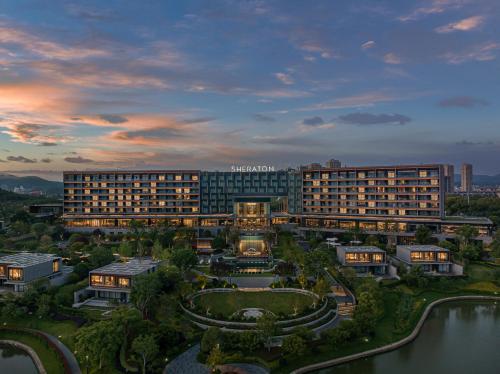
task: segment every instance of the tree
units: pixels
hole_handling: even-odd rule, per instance
[[[197,265],[198,259],[195,252],[190,248],[183,249],[176,249],[172,254],[171,259],[172,263],[180,269],[182,273],[183,273]]]
[[[314,292],[319,296],[320,300],[323,300],[326,295],[330,290],[328,283],[323,277],[319,277],[321,278],[318,278],[315,285],[313,289]]]
[[[36,237],[39,238],[44,234],[46,234],[48,230],[48,226],[44,223],[35,223],[31,226],[31,230]]]
[[[102,369],[103,363],[108,361],[111,366],[122,341],[123,337],[123,332],[121,327],[112,321],[100,321],[88,326],[83,327],[78,330],[75,336],[75,349],[81,357],[86,357],[91,362],[93,366],[97,365],[99,369]]]
[[[151,255],[152,255],[153,259],[158,260],[165,260],[169,258],[169,251],[163,248],[163,247],[160,240],[156,239],[154,242]]]
[[[219,345],[217,345],[211,350],[206,362],[213,372],[214,370],[215,372],[216,367],[221,364],[223,363],[224,357],[223,353],[220,348]]]
[[[353,319],[359,328],[361,332],[366,333],[372,333],[375,327],[376,322],[381,313],[381,308],[379,304],[373,294],[369,292],[362,292],[358,297],[358,303],[354,311],[353,315]]]
[[[134,254],[134,247],[130,241],[122,241],[119,246],[118,249],[118,253],[123,257],[132,257]]]
[[[140,310],[142,314],[144,319],[147,319],[150,311],[156,299],[160,292],[161,285],[158,277],[156,273],[147,274],[138,276],[133,280],[132,289],[130,297],[133,304]]]
[[[479,260],[480,258],[480,249],[476,246],[472,244],[471,244],[464,246],[461,250],[461,254],[463,258],[470,260]]]
[[[352,285],[357,276],[356,272],[353,268],[349,267],[347,267],[342,269],[342,274],[349,285]]]
[[[225,248],[226,248],[226,243],[224,237],[223,237],[219,235],[214,238],[211,243],[211,248],[217,250],[221,250]]]
[[[37,303],[37,315],[41,317],[45,317],[49,314],[50,310],[51,302],[51,296],[45,293],[40,296]]]
[[[323,250],[318,249],[311,252],[306,253],[304,263],[304,270],[306,274],[315,276],[316,277],[322,272],[324,268],[330,264],[330,256]]]
[[[147,373],[146,372],[146,366],[148,362],[155,358],[159,351],[159,348],[153,335],[141,335],[135,339],[132,343],[132,350],[140,356],[142,360],[142,368],[143,374]]]
[[[288,336],[283,339],[282,350],[286,358],[295,357],[299,357],[304,355],[307,351],[307,347],[306,343],[302,337],[294,334]]]
[[[207,354],[213,350],[213,348],[220,344],[222,340],[222,334],[219,328],[215,327],[209,327],[203,334],[200,347],[201,352]]]
[[[478,229],[475,227],[468,225],[464,225],[459,228],[456,232],[460,242],[460,248],[461,250],[465,247],[471,244],[472,240],[479,235]]]
[[[130,227],[133,239],[134,239],[133,243],[134,251],[139,257],[143,257],[145,253],[144,250],[144,246],[142,242],[142,241],[145,231],[144,223],[143,222],[132,219],[130,222]]]
[[[95,248],[91,253],[89,257],[89,262],[92,268],[96,268],[101,267],[110,263],[114,261],[114,257],[111,249],[109,248]]]
[[[270,351],[272,340],[273,337],[279,334],[280,330],[277,324],[277,320],[276,316],[270,313],[266,313],[257,320],[257,329],[260,333],[265,344],[269,351]]]
[[[297,280],[299,283],[302,289],[306,289],[305,288],[307,285],[307,278],[304,273],[301,273],[297,278]]]
[[[425,245],[426,244],[430,244],[432,241],[432,233],[428,226],[423,225],[419,225],[416,231],[415,236],[415,240],[417,244]]]

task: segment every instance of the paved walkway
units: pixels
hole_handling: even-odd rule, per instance
[[[205,365],[202,364],[197,361],[197,355],[200,351],[200,346],[201,345],[197,344],[192,347],[178,356],[174,359],[166,366],[164,370],[164,374],[209,374],[210,372],[209,368]]]

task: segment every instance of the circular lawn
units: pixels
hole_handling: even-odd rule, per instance
[[[284,315],[299,314],[312,305],[315,301],[312,296],[294,292],[280,292],[262,291],[252,292],[237,291],[233,292],[216,292],[197,295],[193,300],[195,304],[205,310],[209,309],[210,314],[222,316],[226,318],[243,309],[252,308],[264,309],[277,315]]]

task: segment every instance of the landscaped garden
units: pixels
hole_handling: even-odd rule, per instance
[[[203,294],[199,295],[194,298],[195,305],[199,305],[204,311],[208,310],[211,315],[219,315],[226,319],[242,309],[251,308],[263,309],[277,315],[286,315],[299,314],[311,306],[316,301],[314,297],[304,294],[293,292],[273,292],[269,291],[255,292],[250,292],[237,291],[233,292],[228,292],[220,293],[216,292]]]

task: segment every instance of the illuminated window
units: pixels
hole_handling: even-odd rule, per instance
[[[16,281],[23,280],[23,269],[19,268],[9,268],[8,272],[9,274],[9,279],[12,280]]]
[[[139,188],[141,186],[140,182],[135,182],[134,185],[134,187]]]
[[[358,178],[365,178],[366,177],[365,172],[359,172],[358,174]]]
[[[427,177],[428,175],[427,171],[419,171],[419,177],[424,178],[422,177]]]
[[[198,175],[192,175],[192,180],[194,181],[198,181]]]
[[[53,260],[52,269],[54,273],[60,271],[60,264],[59,260]]]
[[[159,175],[159,178],[158,178],[160,181],[164,181],[165,179],[165,175]]]
[[[391,178],[395,178],[395,172],[393,171],[389,171],[388,173],[388,177]]]
[[[130,287],[130,279],[128,278],[119,277],[118,280],[118,286],[121,287],[127,288]]]
[[[439,252],[438,255],[438,261],[448,261],[448,253],[444,252]]]
[[[176,181],[181,181],[182,179],[182,175],[176,175],[175,178]]]
[[[323,173],[322,175],[322,179],[329,179],[329,174],[327,173]]]

